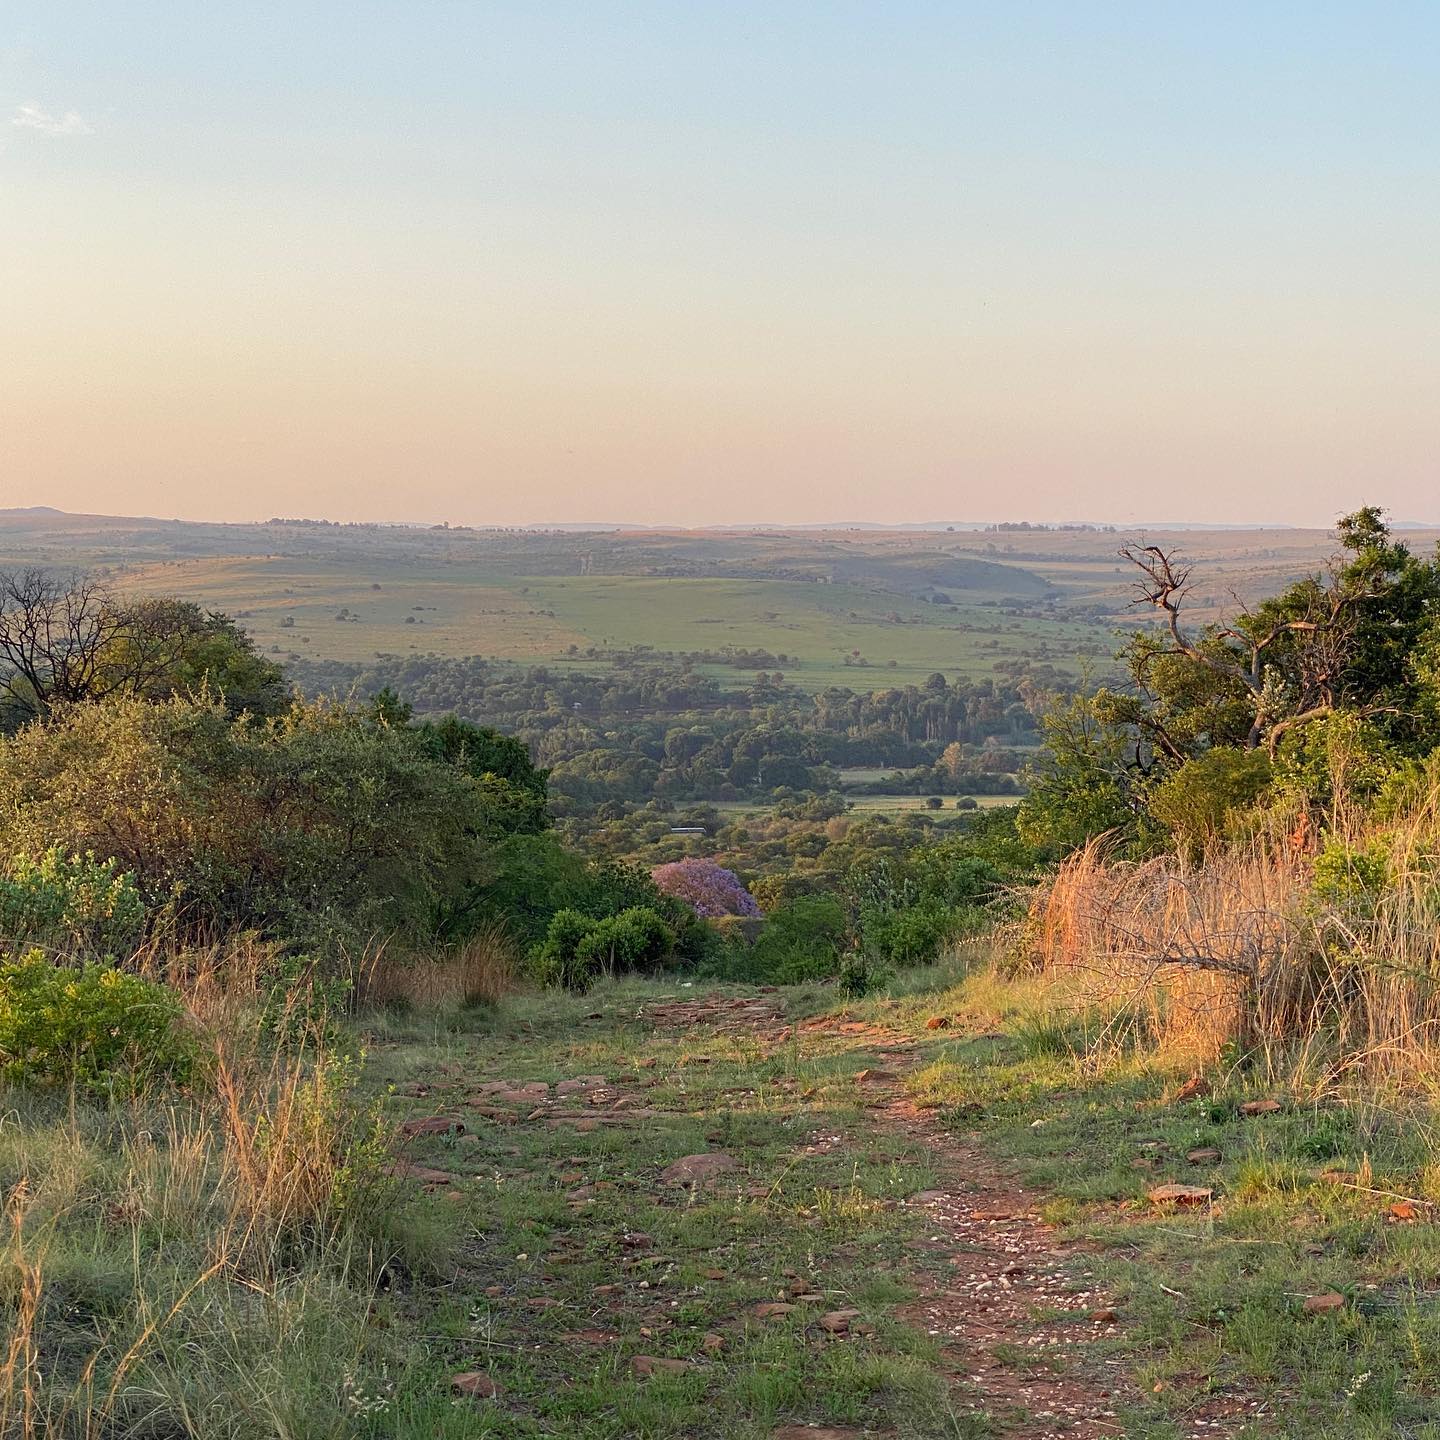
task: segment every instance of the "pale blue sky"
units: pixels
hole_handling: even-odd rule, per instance
[[[1440,6],[1433,4],[743,4],[235,3],[0,3],[0,502],[229,518],[290,514],[504,523],[605,518],[665,522],[1070,518],[1324,521],[1365,499],[1440,520]]]

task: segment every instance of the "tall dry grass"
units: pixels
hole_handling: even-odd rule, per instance
[[[514,943],[501,925],[490,925],[461,942],[422,956],[399,952],[386,945],[371,946],[357,970],[356,993],[362,1003],[381,1005],[407,1004],[417,1008],[436,1008],[456,1004],[494,1004],[513,989],[520,962]]]
[[[1321,1055],[1330,1077],[1351,1070],[1427,1081],[1440,1076],[1440,791],[1432,791],[1402,815],[1381,824],[1352,816],[1335,818],[1317,887],[1317,858],[1292,836],[1267,832],[1213,845],[1198,860],[1169,854],[1138,862],[1115,859],[1101,839],[1069,858],[1031,904],[1026,933],[1027,950],[1044,972],[1068,977],[1087,1001],[1113,1017],[1113,1027],[1167,1052],[1209,1061],[1231,1046],[1276,1057],[1302,1048]]]
[[[303,1015],[311,1031],[303,1043],[277,1049],[257,1045],[254,1024],[224,1029],[246,1002],[245,958],[263,975],[265,954],[244,946],[185,961],[187,989],[214,1049],[201,1094],[140,1097],[100,1112],[80,1098],[11,1095],[10,1125],[0,1139],[0,1168],[12,1176],[0,1240],[0,1307],[5,1335],[0,1350],[0,1432],[2,1440],[96,1439],[128,1433],[141,1415],[165,1433],[195,1433],[187,1416],[209,1403],[215,1386],[245,1386],[256,1355],[281,1345],[280,1332],[305,1310],[329,1315],[337,1301],[360,1322],[391,1251],[383,1228],[399,1194],[385,1167],[389,1139],[350,1094],[351,1067],[326,1051],[324,1016]],[[102,1325],[90,1351],[61,1364],[55,1356],[53,1293],[61,1293],[99,1235],[130,1270],[131,1297]],[[220,1375],[201,1373],[217,1347],[236,1351]],[[242,1410],[272,1403],[259,1392],[236,1403]],[[296,1352],[284,1361],[301,1367],[312,1362]]]

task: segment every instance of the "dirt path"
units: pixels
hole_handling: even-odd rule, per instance
[[[958,1136],[905,1097],[903,1077],[921,1058],[915,1038],[866,1022],[822,1016],[798,1024],[802,1038],[878,1057],[878,1064],[856,1073],[869,1097],[869,1120],[924,1150],[941,1183],[906,1203],[924,1210],[926,1260],[912,1275],[921,1297],[899,1310],[900,1317],[940,1341],[958,1411],[983,1412],[1009,1440],[1096,1440],[1125,1433],[1117,1414],[1129,1385],[1125,1360],[1104,1358],[1090,1349],[1091,1343],[1120,1335],[1120,1325],[1104,1294],[1086,1287],[1088,1259],[1081,1247],[1065,1243],[1038,1215],[1044,1197],[1027,1189],[971,1139]],[[656,1017],[660,1022],[755,1028],[781,1044],[792,1037],[772,999],[757,1002],[699,1000]],[[816,1148],[830,1148],[846,1139],[832,1136],[817,1142]]]
[[[927,1267],[927,1291],[900,1314],[941,1341],[952,1380],[978,1393],[978,1402],[1009,1436],[1037,1440],[1061,1436],[1082,1440],[1124,1433],[1116,1412],[1128,1382],[1125,1362],[1085,1352],[1086,1343],[1118,1335],[1120,1325],[1104,1294],[1086,1287],[1087,1257],[1079,1248],[1063,1243],[1037,1213],[1042,1197],[1022,1187],[974,1143],[958,1138],[899,1094],[892,1094],[874,1113],[878,1123],[900,1131],[929,1150],[942,1184],[910,1200],[926,1212],[927,1246],[942,1263],[939,1276]]]

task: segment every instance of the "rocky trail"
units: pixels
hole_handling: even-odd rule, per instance
[[[573,1216],[569,1237],[552,1237],[548,1276],[485,1286],[484,1297],[535,1315],[564,1315],[558,1339],[572,1350],[615,1351],[618,1365],[643,1383],[713,1375],[733,1349],[779,1323],[805,1337],[812,1363],[832,1344],[869,1345],[886,1316],[926,1334],[937,1348],[955,1434],[1022,1440],[1096,1440],[1128,1433],[1124,1417],[1142,1397],[1133,1389],[1133,1355],[1122,1352],[1125,1315],[1093,1277],[1094,1256],[1041,1218],[1046,1197],[1028,1188],[972,1134],[960,1133],[911,1098],[905,1077],[946,1044],[841,1015],[788,1019],[781,994],[663,998],[632,1012],[626,1023],[646,1037],[601,1072],[517,1080],[452,1059],[395,1089],[408,1108],[391,1174],[463,1205],[477,1181],[474,1165],[520,1165],[525,1144],[598,1145],[602,1150],[563,1156],[547,1181]],[[765,1207],[781,1183],[714,1123],[696,1152],[664,1162],[654,1158],[653,1129],[717,1113],[709,1106],[730,1096],[741,1113],[763,1083],[779,1091],[797,1156],[844,1174],[880,1145],[930,1181],[883,1203],[893,1212],[910,1212],[902,1248],[883,1263],[911,1297],[865,1311],[814,1264],[770,1275],[769,1299],[758,1293],[745,1246],[729,1246],[684,1289],[683,1263],[632,1223],[615,1231],[613,1271],[585,1290],[565,1290],[559,1279],[595,1244],[597,1220],[630,1195],[656,1219],[683,1213],[687,1195]],[[774,1062],[801,1053],[824,1060],[859,1105],[859,1119],[837,1124],[834,1110],[811,1110],[811,1088]],[[736,1284],[750,1287],[750,1299],[717,1308],[707,1333],[664,1354],[676,1304]],[[911,1434],[876,1414],[874,1424],[784,1423],[754,1432],[767,1440],[850,1440]],[[1246,1417],[1244,1403],[1216,1396],[1177,1421],[1181,1436],[1233,1435]],[[468,1370],[455,1378],[458,1394],[477,1396],[490,1378]],[[602,1159],[605,1147],[631,1145],[637,1160],[622,1169]],[[581,1021],[599,1035],[613,1030],[616,1016],[594,1011]],[[737,1052],[760,1058],[754,1068],[730,1058]],[[551,1343],[536,1332],[531,1347],[538,1355]],[[625,1356],[638,1337],[646,1353]]]

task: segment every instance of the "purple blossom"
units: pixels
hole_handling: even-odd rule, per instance
[[[663,893],[688,903],[703,919],[731,915],[758,918],[762,913],[757,903],[734,873],[710,860],[698,858],[689,858],[655,867],[651,873],[652,879]]]

